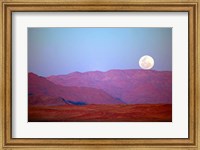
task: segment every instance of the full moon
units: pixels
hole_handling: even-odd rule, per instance
[[[141,57],[139,61],[139,66],[143,69],[147,70],[151,69],[154,65],[154,60],[151,56],[147,55],[145,55]]]

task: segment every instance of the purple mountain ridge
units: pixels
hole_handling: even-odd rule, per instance
[[[171,104],[172,102],[172,71],[166,71],[144,70],[137,70],[131,69],[129,70],[112,70],[105,72],[95,71],[80,73],[81,72],[76,72],[64,75],[49,76],[47,79],[55,84],[63,86],[71,87],[88,88],[93,88],[101,90],[108,94],[112,97],[118,100],[128,104],[156,104],[160,103]],[[93,100],[96,101],[98,100]]]
[[[104,91],[100,89],[93,88],[87,87],[65,86],[55,84],[48,80],[44,77],[39,76],[33,73],[29,73],[28,78],[28,86],[29,104],[32,105],[56,105],[73,104],[77,104],[81,103],[88,104],[122,104],[124,103],[114,98],[108,94]]]

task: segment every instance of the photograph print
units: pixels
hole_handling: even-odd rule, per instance
[[[134,27],[130,28],[110,28],[104,27],[72,28],[74,27],[58,28],[41,27],[35,28],[28,28],[28,122],[172,122],[172,28],[138,28]]]

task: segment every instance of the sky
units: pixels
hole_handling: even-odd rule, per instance
[[[28,72],[33,72],[39,75],[44,76],[67,74],[73,72],[102,71],[106,71],[114,69],[141,69],[138,62],[141,57],[145,55],[150,55],[154,60],[154,65],[153,70],[164,71],[172,71],[172,28],[73,28],[28,28]]]

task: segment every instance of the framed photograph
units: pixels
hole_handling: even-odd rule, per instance
[[[6,0],[0,2],[1,6],[1,56],[1,128],[1,149],[45,149],[49,148],[54,149],[151,149],[199,149],[199,107],[199,27],[199,0],[172,1],[146,0],[139,2],[134,0],[128,1],[101,1],[97,3],[95,0],[89,1],[54,0],[40,1]]]
[[[172,122],[172,32],[172,28],[163,28],[113,27],[67,27],[63,28],[51,27],[47,27],[28,28],[28,121],[31,122]],[[146,45],[140,43],[147,43]]]

